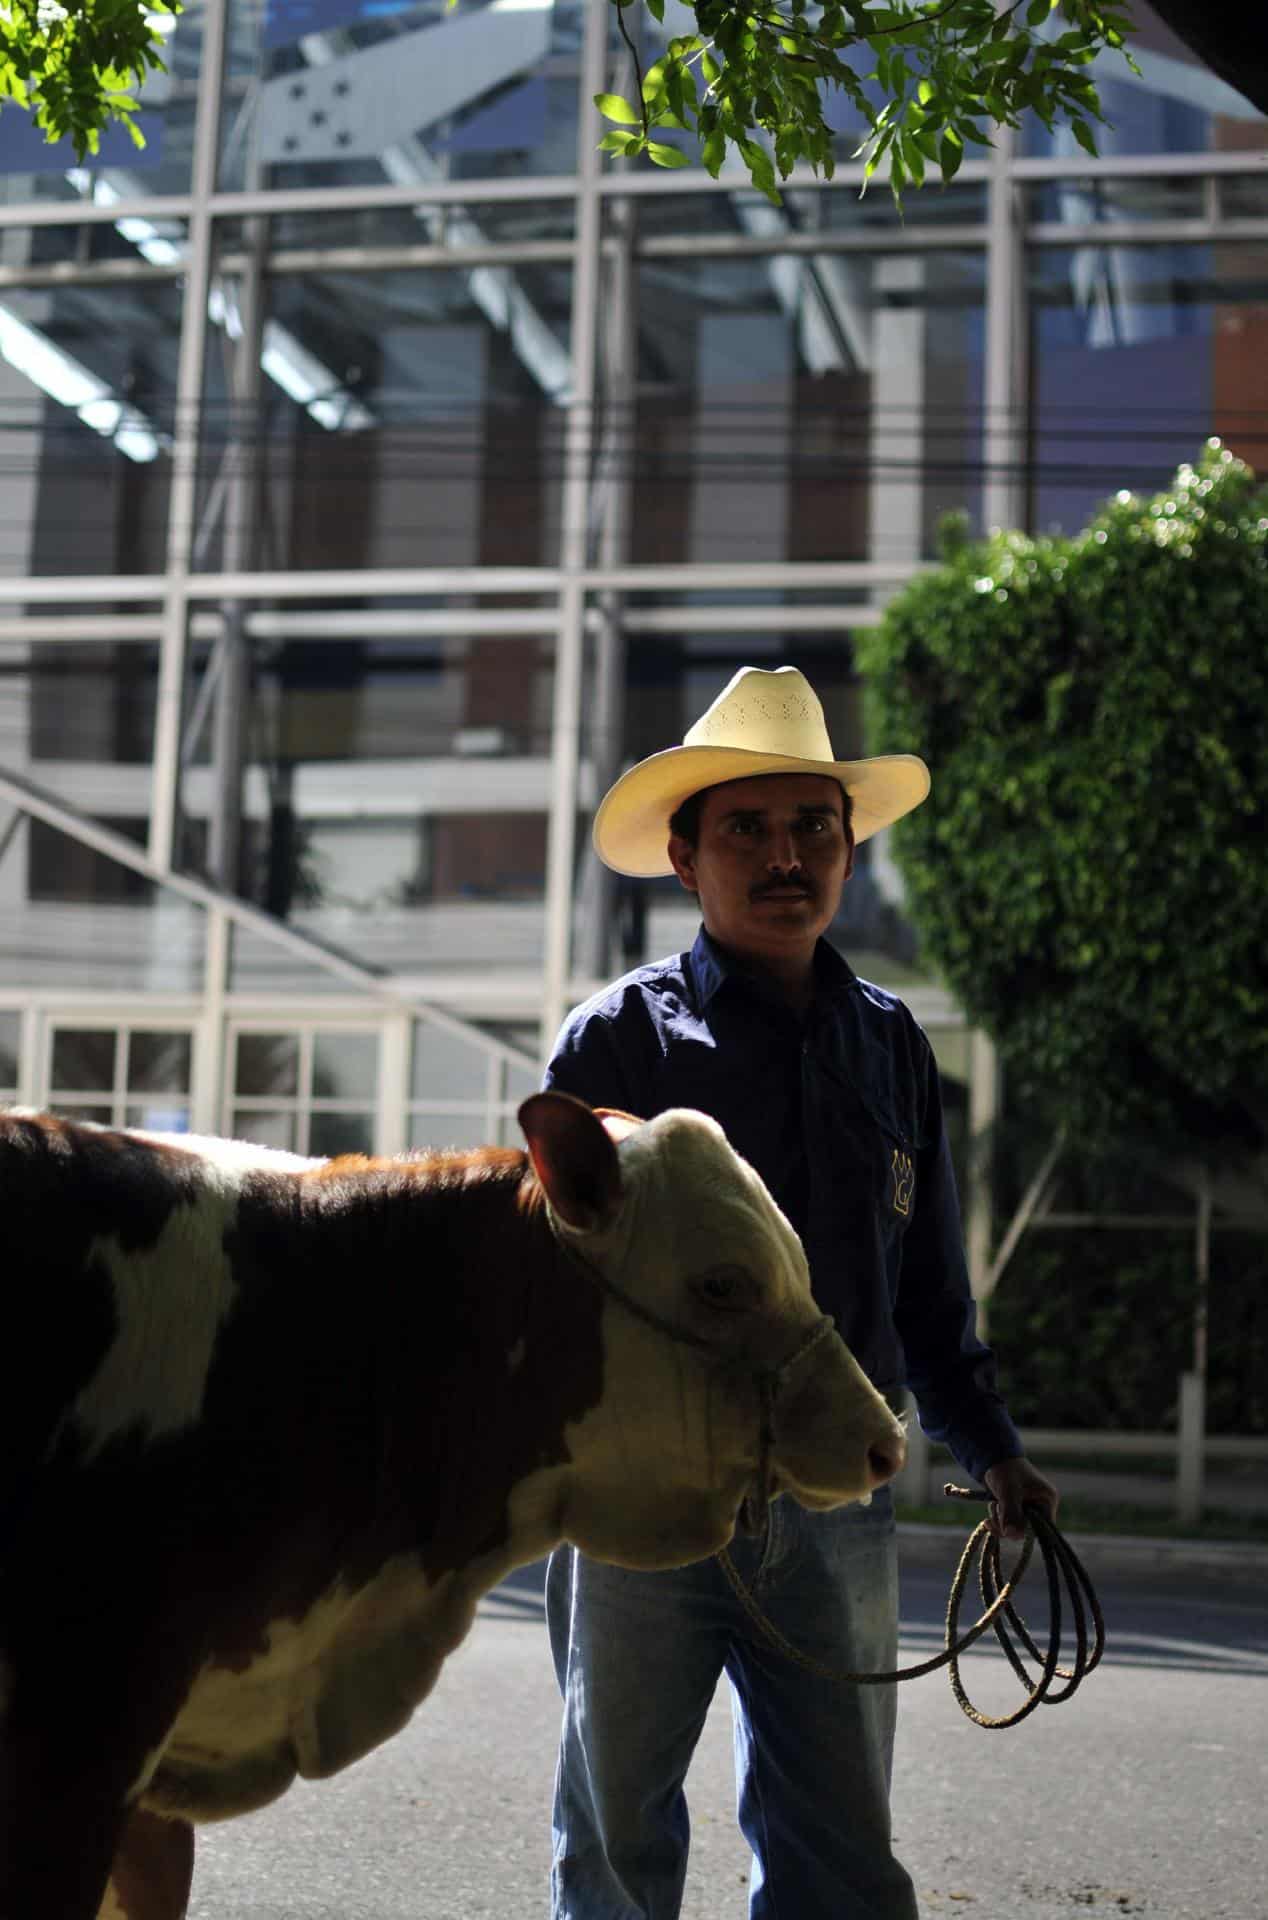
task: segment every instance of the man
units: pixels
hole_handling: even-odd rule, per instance
[[[545,1083],[646,1118],[672,1105],[709,1111],[763,1177],[805,1244],[816,1298],[879,1388],[910,1384],[925,1429],[991,1490],[996,1529],[1017,1536],[1027,1501],[1056,1513],[1057,1493],[1030,1465],[996,1389],[991,1354],[977,1339],[935,1066],[926,1038],[898,999],[857,978],[825,939],[861,840],[922,802],[930,785],[924,763],[906,754],[844,763],[835,759],[817,697],[797,669],[741,669],[684,741],[627,771],[601,802],[593,832],[599,855],[617,871],[645,876],[671,871],[699,900],[704,927],[690,952],[635,970],[577,1010],[564,1025]],[[739,1822],[753,1850],[750,1920],[914,1920],[913,1884],[891,1851],[888,1801],[896,1690],[826,1684],[766,1647],[715,1560],[670,1573],[629,1573],[561,1548],[549,1565],[546,1608],[565,1711],[556,1789],[553,1920],[676,1920],[689,1844],[683,1778],[721,1672],[732,1682]],[[814,1514],[778,1498],[760,1540],[736,1540],[731,1557],[777,1628],[815,1660],[848,1670],[884,1670],[896,1665],[897,1589],[892,1502],[886,1489],[867,1506]]]

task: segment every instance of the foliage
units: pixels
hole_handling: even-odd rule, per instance
[[[161,18],[181,11],[173,0],[103,0],[7,0],[0,8],[0,99],[33,110],[35,121],[51,143],[69,135],[78,159],[98,153],[101,133],[113,119],[123,122],[138,148],[146,143],[134,119],[138,104],[130,88],[142,86],[148,73],[165,71]]]
[[[1174,1430],[1177,1420],[1177,1376],[1192,1365],[1193,1253],[1190,1237],[1114,1230],[1064,1230],[1027,1236],[1019,1245],[1004,1284],[990,1301],[990,1337],[1001,1356],[1001,1381],[1013,1416],[1024,1426],[1139,1431]],[[1262,1236],[1220,1232],[1213,1235],[1209,1325],[1208,1430],[1246,1434],[1268,1432],[1268,1250]]]
[[[671,38],[664,54],[644,73],[625,17],[638,0],[611,0],[632,57],[635,97],[596,95],[599,110],[617,126],[600,144],[613,154],[646,154],[660,166],[686,166],[686,152],[656,136],[663,129],[688,131],[698,140],[704,165],[716,179],[730,146],[741,156],[755,185],[778,203],[776,174],[785,179],[799,162],[833,177],[835,140],[824,114],[826,89],[845,94],[866,130],[859,149],[868,179],[885,161],[894,195],[936,169],[946,181],[954,177],[969,145],[990,145],[989,125],[1018,126],[1022,112],[1033,110],[1049,129],[1064,120],[1087,152],[1096,153],[1092,124],[1103,118],[1088,66],[1106,48],[1124,50],[1133,26],[1126,0],[1021,0],[999,12],[994,0],[832,0],[818,9],[801,0],[754,5],[754,0],[687,0],[699,31]],[[656,21],[664,20],[664,0],[645,0]]]
[[[1248,468],[1213,441],[1167,492],[1148,502],[1120,493],[1074,538],[994,533],[908,585],[856,650],[871,702],[872,747],[920,751],[934,771],[932,799],[894,829],[893,845],[921,942],[969,1014],[996,1039],[1011,1087],[1027,1106],[1062,1120],[1085,1152],[1127,1137],[1153,1143],[1164,1156],[1196,1152],[1218,1173],[1233,1155],[1262,1152],[1268,1075],[1268,893],[1263,880],[1264,797],[1268,780],[1268,497]]]

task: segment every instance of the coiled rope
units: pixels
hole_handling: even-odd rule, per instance
[[[951,1585],[946,1613],[944,1650],[924,1662],[890,1672],[861,1673],[835,1668],[802,1655],[772,1624],[740,1576],[725,1548],[716,1556],[743,1606],[765,1639],[783,1655],[820,1678],[856,1685],[880,1685],[915,1679],[946,1665],[956,1703],[975,1724],[990,1729],[1014,1726],[1042,1703],[1057,1704],[1069,1699],[1102,1658],[1105,1642],[1104,1618],[1095,1589],[1077,1553],[1041,1507],[1026,1506],[1026,1533],[1007,1581],[1002,1578],[1000,1542],[987,1520],[981,1522],[967,1541]],[[997,1717],[985,1714],[969,1700],[960,1672],[959,1657],[990,1628],[1027,1693],[1015,1711]],[[1037,1542],[1046,1575],[1049,1603],[1047,1652],[1041,1653],[1012,1602]],[[976,1560],[984,1612],[961,1636],[958,1631],[963,1596]],[[1075,1644],[1074,1663],[1069,1669],[1059,1666],[1065,1588]],[[943,1493],[951,1499],[988,1500],[988,1492],[946,1484]],[[1041,1668],[1038,1679],[1031,1677],[1018,1650],[1018,1642]],[[1065,1682],[1054,1692],[1054,1681]]]

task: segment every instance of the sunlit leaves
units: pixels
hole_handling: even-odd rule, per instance
[[[146,144],[135,119],[139,104],[134,94],[150,73],[166,71],[162,52],[166,35],[156,25],[156,17],[180,12],[177,0],[147,0],[144,9],[133,0],[24,0],[8,0],[0,9],[0,96],[33,111],[35,121],[50,142],[69,137],[80,161],[99,152],[101,134],[113,120],[124,124],[137,147]]]
[[[638,62],[637,0],[612,0],[631,57],[632,96],[597,95],[604,117],[639,129],[635,144],[605,150],[647,154],[657,165],[682,166],[684,147],[656,139],[658,128],[684,132],[695,141],[707,170],[716,178],[730,148],[742,158],[756,187],[778,203],[778,181],[804,165],[831,179],[835,163],[835,138],[824,111],[831,90],[845,96],[859,130],[855,158],[863,160],[865,180],[884,172],[897,198],[909,182],[920,185],[929,168],[952,180],[968,145],[989,146],[995,126],[1019,126],[1022,114],[1032,110],[1048,128],[1067,121],[1080,145],[1095,153],[1094,124],[1104,118],[1088,67],[1100,51],[1122,48],[1134,28],[1126,0],[1025,0],[1000,11],[993,0],[829,0],[812,16],[804,0],[755,5],[752,0],[686,0],[700,31],[675,37],[644,74]],[[662,19],[662,0],[644,0],[654,19]]]

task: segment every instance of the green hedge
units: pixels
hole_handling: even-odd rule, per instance
[[[1214,443],[1152,501],[1120,494],[1077,536],[1039,539],[1010,531],[962,548],[896,595],[880,628],[857,637],[856,656],[868,688],[870,748],[919,751],[933,768],[932,798],[894,829],[893,844],[922,946],[973,1019],[996,1038],[1014,1091],[1088,1140],[1134,1137],[1170,1151],[1262,1149],[1261,1114],[1268,1085],[1268,891],[1264,879],[1268,724],[1268,495],[1245,465]]]
[[[1176,1423],[1177,1376],[1192,1365],[1193,1241],[1187,1234],[1106,1229],[1031,1231],[1021,1240],[990,1303],[990,1338],[999,1358],[1001,1383],[1011,1411],[1022,1426],[1126,1430],[1173,1429]],[[1268,1250],[1262,1236],[1225,1231],[1213,1233],[1209,1316],[1208,1429],[1245,1434],[1268,1434]]]

